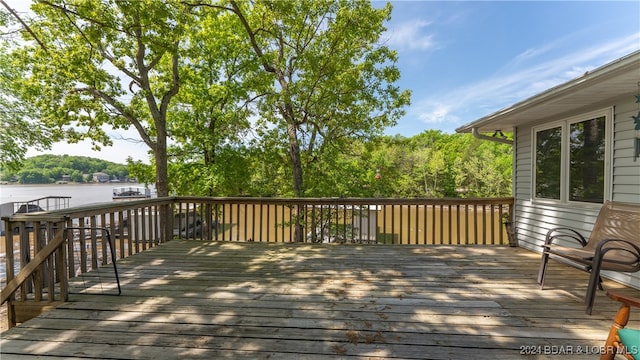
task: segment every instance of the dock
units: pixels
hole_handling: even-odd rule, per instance
[[[535,280],[541,255],[524,249],[504,246],[461,246],[314,244],[174,240],[117,262],[123,293],[115,296],[115,279],[108,267],[71,279],[69,301],[55,309],[1,333],[0,350],[2,359],[28,359],[46,355],[48,359],[90,358],[113,359],[323,359],[346,358],[373,359],[513,359],[525,355],[532,359],[557,358],[559,354],[570,355],[571,359],[594,359],[603,344],[619,305],[599,291],[592,316],[585,315],[583,301],[588,279],[588,273],[554,262],[550,264],[545,289],[541,290]],[[640,297],[639,291],[605,279],[605,288]],[[632,313],[630,324],[640,324],[639,312]]]

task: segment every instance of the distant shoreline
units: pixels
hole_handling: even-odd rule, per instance
[[[21,186],[28,186],[35,185],[33,186],[52,185],[94,185],[116,185],[120,184],[127,185],[129,184],[134,185],[146,185],[136,182],[79,182],[65,181],[61,181],[46,183],[29,183],[25,184],[17,182],[11,182],[1,181],[0,185]]]
[[[78,206],[102,202],[112,202],[113,189],[132,187],[148,187],[153,193],[156,186],[137,183],[101,183],[93,182],[91,183],[76,183],[58,184],[54,183],[36,184],[20,184],[0,185],[0,204],[11,202],[23,202],[49,196],[71,196],[70,207]]]

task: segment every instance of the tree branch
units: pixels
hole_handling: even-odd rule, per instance
[[[232,7],[233,7],[232,11],[237,15],[243,26],[247,32],[252,46],[254,50],[258,56],[262,64],[265,71],[269,72],[276,73],[276,69],[264,59],[264,54],[262,50],[258,44],[255,38],[255,34],[252,29],[244,15],[240,9],[239,6],[235,0],[231,0]]]
[[[22,19],[17,13],[15,10],[8,6],[4,0],[0,0],[0,3],[8,10],[11,15],[17,19],[24,28],[34,39],[47,54],[49,53],[47,48],[44,44],[33,31]]]
[[[163,96],[160,107],[160,112],[165,115],[171,98],[177,94],[179,90],[179,64],[178,45],[176,42],[175,47],[175,51],[172,57],[172,83],[171,87]]]
[[[101,99],[118,111],[118,114],[122,116],[128,120],[136,129],[140,135],[143,141],[155,152],[157,147],[155,142],[151,139],[146,131],[140,122],[136,117],[129,113],[125,107],[111,96],[93,87],[87,87],[83,88],[77,88],[72,91],[77,92],[82,92],[91,94],[93,96]]]

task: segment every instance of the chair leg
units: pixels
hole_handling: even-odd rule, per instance
[[[591,315],[596,293],[596,288],[602,288],[602,280],[600,276],[600,262],[598,259],[594,259],[594,263],[590,273],[589,283],[588,286],[586,296],[585,295],[586,314]]]
[[[544,281],[545,277],[546,269],[548,263],[549,255],[546,251],[543,251],[542,256],[541,262],[537,279],[538,284],[540,285],[540,289],[543,289],[544,285]]]
[[[588,316],[592,314],[592,310],[595,298],[595,289],[592,288],[590,284],[587,290],[587,292],[585,298],[585,306],[586,304],[585,312]]]

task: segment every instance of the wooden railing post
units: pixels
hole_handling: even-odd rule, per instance
[[[5,247],[6,253],[5,262],[6,280],[7,284],[14,279],[15,260],[14,259],[14,243],[13,224],[10,220],[6,219],[5,222]],[[15,298],[15,296],[12,292],[7,299],[7,313],[8,327],[10,328],[16,326],[15,310],[12,303]]]

